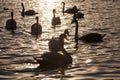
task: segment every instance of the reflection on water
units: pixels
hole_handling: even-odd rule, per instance
[[[38,80],[36,79],[43,80],[81,80],[99,80],[112,79],[119,80],[120,78],[119,73],[120,75],[120,44],[120,37],[119,39],[120,33],[120,27],[119,29],[120,23],[120,11],[119,0],[16,0],[0,0],[0,30],[3,32],[0,32],[0,79],[2,80],[6,79],[17,80]],[[66,41],[65,46],[68,52],[72,53],[73,63],[72,67],[70,67],[65,71],[65,75],[61,76],[56,70],[54,71],[38,72],[34,72],[34,67],[35,69],[38,65],[33,59],[34,56],[39,56],[43,53],[47,51],[48,51],[48,42],[52,37],[53,36],[57,37],[67,28],[68,28],[70,32],[70,34],[69,41]],[[99,43],[95,43],[87,44],[80,41],[79,42],[79,47],[77,50],[73,48],[75,44],[74,39],[75,26],[74,24],[70,25],[73,15],[68,14],[62,15],[62,6],[61,1],[65,1],[66,5],[66,9],[69,8],[73,7],[75,4],[79,8],[81,12],[85,14],[85,18],[81,20],[79,20],[79,36],[81,36],[87,33],[92,32],[97,32],[106,34],[105,38],[104,38],[103,42]],[[32,36],[30,34],[31,25],[35,23],[36,21],[34,17],[39,16],[39,22],[42,26],[43,32],[40,38],[36,42]],[[10,12],[14,10],[14,19],[16,20],[18,28],[15,35],[13,37],[8,30],[7,32],[4,27],[6,23],[7,20],[10,19]],[[57,15],[60,16],[62,22],[54,31],[52,27],[51,22],[53,16],[52,11],[54,7],[57,11]],[[22,1],[25,5],[25,9],[27,10],[32,9],[39,13],[35,16],[24,17],[24,19],[21,15],[22,7],[21,8],[21,3]],[[4,7],[10,9],[8,10],[3,10]]]

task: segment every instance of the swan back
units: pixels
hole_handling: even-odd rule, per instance
[[[101,35],[103,34],[95,33],[89,33],[85,35],[81,36],[83,37],[78,38],[84,42],[89,43],[99,42],[102,41],[102,40],[105,35],[106,34]]]

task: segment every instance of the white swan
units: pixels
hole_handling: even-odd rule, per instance
[[[24,17],[25,15],[28,16],[32,16],[38,14],[38,13],[33,10],[29,10],[25,11],[25,8],[23,3],[21,3],[22,9],[21,15]]]
[[[13,31],[17,29],[17,27],[16,22],[14,18],[14,14],[15,13],[11,12],[11,19],[8,19],[6,22],[5,29],[7,30],[12,32],[10,33],[16,33]]]
[[[37,40],[39,37],[42,33],[42,27],[39,23],[39,17],[36,17],[36,23],[34,23],[31,27],[31,35],[35,37],[36,37]]]

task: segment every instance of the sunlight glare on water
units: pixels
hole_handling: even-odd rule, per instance
[[[1,29],[0,36],[0,80],[119,80],[120,78],[120,45],[120,0],[0,0],[0,31]],[[57,70],[53,71],[47,71],[43,72],[39,71],[37,72],[33,70],[39,65],[36,61],[35,61],[33,57],[37,57],[41,56],[44,52],[49,52],[48,44],[49,40],[53,37],[57,37],[62,33],[63,33],[66,28],[69,30],[70,36],[68,36],[69,41],[65,41],[65,48],[67,52],[71,54],[73,61],[72,65],[66,69],[65,70],[65,75],[61,77]],[[69,14],[65,13],[65,15],[62,14],[62,10],[63,6],[61,3],[63,1],[66,3],[65,8],[65,10],[71,8],[75,5],[77,6],[80,11],[78,11],[84,13],[84,19],[82,19],[78,20],[79,31],[79,37],[91,32],[94,32],[102,34],[106,34],[107,35],[103,38],[103,42],[97,43],[85,43],[81,41],[79,41],[78,45],[78,49],[74,48],[75,43],[74,39],[75,31],[76,24],[71,24],[71,20],[73,19],[73,14]],[[14,12],[14,19],[16,20],[18,28],[15,35],[14,36],[10,34],[10,32],[5,29],[5,25],[7,20],[10,19],[10,15],[11,10],[12,8]],[[38,16],[39,18],[39,22],[41,25],[43,30],[42,34],[37,41],[30,35],[31,27],[36,22],[35,17]],[[53,17],[53,12],[52,14],[53,9],[56,9],[56,16],[59,16],[61,20],[61,24],[54,29],[52,28],[51,21]],[[34,10],[39,13],[38,14],[33,16],[25,16],[24,19],[21,15],[22,8],[21,7],[21,3],[24,3],[25,7],[25,11],[30,10]],[[7,8],[11,9],[10,10],[4,10],[3,7]]]

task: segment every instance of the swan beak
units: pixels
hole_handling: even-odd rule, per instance
[[[68,39],[67,36],[66,34],[64,38],[68,41],[70,40]]]
[[[66,33],[68,37],[69,35],[70,37],[69,32],[67,28],[64,32],[65,35]]]
[[[75,21],[75,20],[74,18],[71,23],[72,25]]]

